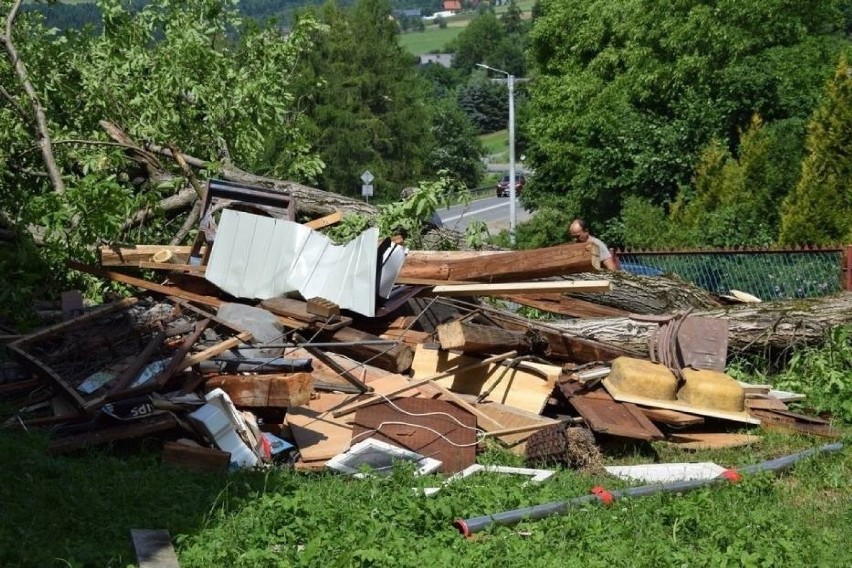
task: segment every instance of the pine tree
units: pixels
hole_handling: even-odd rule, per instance
[[[828,84],[823,102],[816,110],[808,126],[807,155],[802,167],[802,175],[796,187],[783,203],[780,241],[786,244],[827,244],[852,242],[852,132],[852,71],[845,56],[841,56],[834,77]]]

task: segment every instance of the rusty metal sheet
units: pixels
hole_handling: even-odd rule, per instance
[[[364,407],[357,411],[354,418],[353,443],[372,437],[402,447],[443,462],[441,470],[445,474],[458,472],[475,463],[476,445],[476,419],[474,415],[449,402],[425,398],[401,398]]]
[[[724,372],[726,363],[728,343],[728,320],[718,318],[689,316],[683,320],[677,332],[677,354],[681,367],[689,367]]]

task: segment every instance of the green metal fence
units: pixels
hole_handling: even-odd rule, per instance
[[[665,251],[618,251],[617,255],[624,270],[640,274],[672,274],[716,294],[730,294],[730,290],[740,290],[766,300],[818,297],[832,294],[851,287],[849,267],[852,246],[845,247],[798,249]]]

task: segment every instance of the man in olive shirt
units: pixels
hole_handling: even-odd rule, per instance
[[[592,243],[598,246],[601,264],[606,268],[610,270],[619,270],[616,260],[607,247],[601,240],[591,235],[586,221],[580,218],[576,218],[570,223],[568,231],[571,238],[577,242],[584,243]]]

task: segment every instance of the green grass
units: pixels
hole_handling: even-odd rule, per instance
[[[464,27],[449,27],[441,29],[436,26],[432,25],[426,27],[426,30],[422,32],[409,32],[398,36],[398,40],[400,45],[409,52],[414,55],[419,55],[434,52],[441,52],[449,42],[455,39]]]
[[[0,433],[0,448],[5,456],[0,474],[0,499],[4,520],[0,528],[0,566],[127,566],[135,560],[130,539],[131,528],[160,528],[170,530],[182,567],[239,566],[715,566],[840,566],[846,560],[849,520],[852,513],[848,483],[852,470],[849,450],[804,461],[779,477],[760,475],[746,478],[739,484],[705,488],[681,496],[669,494],[620,501],[608,509],[593,504],[560,516],[487,530],[469,542],[450,525],[453,520],[583,496],[597,483],[614,490],[625,485],[603,475],[587,475],[564,469],[542,485],[522,487],[522,479],[496,476],[472,477],[429,499],[413,495],[412,487],[436,483],[435,479],[412,479],[409,469],[399,468],[391,478],[356,480],[328,474],[303,474],[281,469],[223,476],[193,474],[158,464],[151,443],[140,454],[96,453],[73,457],[48,458],[42,438],[4,431]],[[727,466],[745,465],[824,443],[820,440],[769,434],[754,448],[686,454],[660,444],[634,447],[610,462],[624,463],[651,462],[656,451],[660,461],[714,461]],[[519,464],[516,457],[491,450],[480,461]]]
[[[479,136],[479,138],[485,148],[487,155],[491,155],[496,162],[508,162],[508,130],[499,131]]]
[[[470,21],[476,16],[476,12],[465,12],[446,19],[448,27],[441,29],[435,24],[427,24],[424,31],[403,33],[399,35],[399,44],[410,53],[414,55],[419,55],[434,52],[440,52],[444,51],[448,43],[456,38]],[[523,18],[529,18],[535,0],[523,0],[517,4],[523,12]],[[508,10],[508,5],[496,7],[495,11],[498,15]]]
[[[397,467],[390,477],[359,480],[326,473],[306,474],[282,468],[218,475],[194,474],[158,463],[159,442],[153,439],[70,457],[49,457],[45,436],[0,429],[0,567],[123,567],[134,563],[130,529],[167,529],[173,537],[181,567],[328,566],[414,567],[429,566],[661,566],[748,566],[821,567],[848,566],[848,539],[852,512],[850,430],[844,429],[844,450],[805,459],[781,474],[745,475],[738,484],[721,483],[682,494],[664,493],[620,500],[607,509],[595,502],[546,519],[523,521],[514,526],[492,526],[468,541],[460,536],[451,521],[573,499],[599,484],[613,491],[627,484],[602,474],[560,469],[554,477],[539,485],[523,486],[523,479],[481,474],[445,487],[436,497],[417,496],[412,488],[437,485],[441,477],[413,478],[410,467]],[[625,443],[605,448],[606,464],[693,462],[711,461],[734,469],[825,444],[826,440],[765,431],[759,443],[745,448],[690,452],[662,443]],[[780,379],[792,387],[819,389],[838,400],[815,399],[817,406],[841,411],[836,418],[849,416],[835,402],[848,402],[849,364],[846,329],[831,334],[822,349],[802,351],[801,361]],[[520,466],[521,458],[490,446],[476,461]]]

